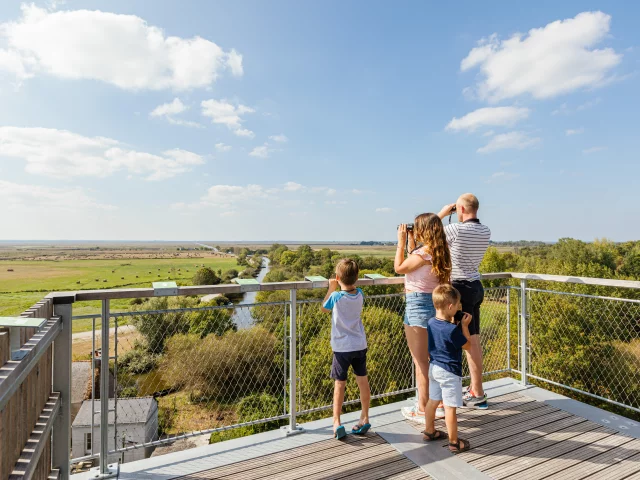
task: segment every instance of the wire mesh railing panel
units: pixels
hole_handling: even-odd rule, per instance
[[[640,410],[640,301],[533,289],[529,289],[530,373],[535,378],[556,383],[614,403]]]
[[[403,324],[404,304],[404,294],[391,294],[389,295],[365,296],[362,318],[368,343],[367,359],[368,377],[373,398],[405,392],[413,387],[411,361],[404,334]],[[298,304],[298,353],[299,363],[298,370],[300,381],[298,388],[298,412],[331,406],[335,382],[330,377],[332,358],[332,351],[330,343],[331,329],[331,314],[320,312],[320,302],[308,301]],[[354,375],[350,375],[346,387],[345,402],[355,401],[360,397]]]
[[[480,336],[483,353],[483,373],[508,371],[509,334],[508,324],[509,316],[508,287],[493,287],[485,289],[485,295],[480,310]],[[463,355],[463,376],[469,376],[469,370],[465,355]]]
[[[263,304],[194,308],[167,308],[112,314],[117,326],[115,351],[116,357],[111,366],[117,401],[114,440],[118,451],[155,442],[159,444],[206,433],[202,443],[207,443],[212,430],[216,430],[211,439],[215,441],[262,430],[257,424],[236,429],[233,433],[219,430],[236,425],[262,421],[284,415],[285,380],[284,329],[286,302]],[[252,320],[241,323],[247,328],[238,328],[237,319]]]

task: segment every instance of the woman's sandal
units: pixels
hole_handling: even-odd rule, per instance
[[[458,439],[458,441],[454,443],[450,442],[449,443],[449,449],[451,453],[458,454],[467,451],[470,449],[470,445],[469,441],[462,439]]]
[[[426,441],[430,441],[439,440],[447,438],[447,433],[443,431],[437,430],[436,430],[432,433],[428,433],[426,430],[422,432],[423,434],[423,440]]]

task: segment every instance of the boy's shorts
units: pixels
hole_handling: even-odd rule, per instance
[[[462,377],[456,375],[432,363],[429,367],[429,399],[436,401],[442,401],[445,407],[463,407],[462,386]]]
[[[351,352],[333,352],[333,358],[330,377],[335,380],[346,381],[348,374],[349,366],[352,366],[356,376],[367,376],[366,357],[367,349]]]

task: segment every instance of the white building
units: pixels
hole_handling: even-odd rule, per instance
[[[109,423],[108,444],[109,450],[113,450],[117,439],[118,448],[154,441],[158,439],[158,408],[156,400],[152,397],[137,397],[133,398],[117,398],[117,438],[114,424],[114,412],[115,400],[110,398],[108,419]],[[86,400],[82,405],[72,425],[72,458],[76,458],[91,454],[92,446],[94,454],[100,453],[100,413],[95,414],[93,433],[91,429],[91,400]],[[108,458],[111,463],[119,460],[123,463],[149,458],[153,452],[154,447],[149,447],[130,450]],[[95,412],[100,412],[100,399],[95,399]]]

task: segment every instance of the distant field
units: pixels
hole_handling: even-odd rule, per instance
[[[36,261],[13,260],[0,261],[0,316],[19,314],[50,291],[100,289],[104,288],[149,287],[153,281],[175,280],[179,285],[189,285],[198,265],[203,264],[216,270],[226,270],[237,267],[235,258],[205,257],[204,258],[142,259]],[[88,301],[74,305],[74,314],[91,313],[99,309],[98,305],[88,305]],[[113,308],[124,302],[114,302]]]
[[[346,255],[357,255],[363,257],[369,256],[380,257],[386,257],[393,258],[395,254],[395,247],[391,246],[387,247],[383,246],[359,246],[350,245],[346,246],[328,246],[326,247]],[[314,248],[318,248],[315,245]]]

